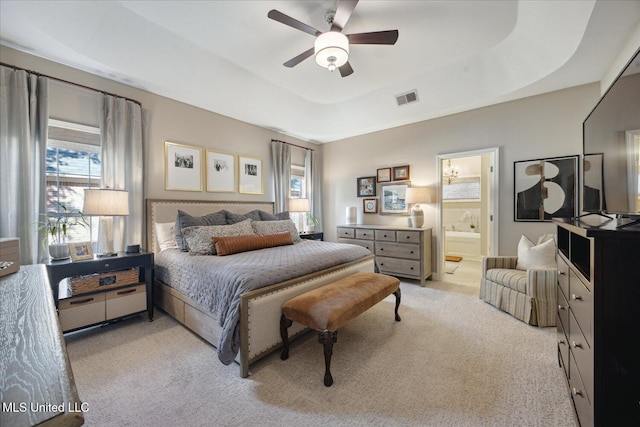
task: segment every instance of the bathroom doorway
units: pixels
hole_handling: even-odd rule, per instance
[[[497,224],[498,202],[498,148],[487,149],[438,155],[439,197],[439,205],[437,222],[438,262],[439,280],[479,288],[480,282],[482,257],[497,254],[498,230]]]

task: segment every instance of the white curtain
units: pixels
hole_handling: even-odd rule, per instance
[[[291,153],[289,145],[281,141],[271,140],[272,162],[272,166],[274,183],[275,209],[275,213],[284,212],[288,210],[290,193],[291,169]]]
[[[323,232],[322,209],[322,199],[321,184],[322,180],[321,169],[321,159],[319,154],[312,150],[307,150],[305,160],[306,190],[306,194],[309,195],[311,212],[318,220],[318,224],[315,229],[315,231]]]
[[[42,220],[45,213],[46,179],[45,175],[48,113],[48,79],[24,71],[1,66],[0,83],[0,156],[2,160],[0,171],[0,237],[20,237],[20,264],[31,264],[38,263],[48,256],[48,250],[40,244],[45,236],[44,231],[38,231],[37,221]]]
[[[115,217],[113,222],[114,244],[114,250],[121,251],[128,244],[143,244],[144,219],[143,154],[142,115],[140,104],[121,98],[105,95],[103,101],[100,121],[102,153],[102,187],[129,191],[129,216]]]

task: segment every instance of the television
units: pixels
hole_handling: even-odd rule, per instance
[[[583,122],[583,133],[582,191],[582,211],[591,214],[597,214],[618,220],[620,225],[640,219],[640,49],[638,49],[626,66]]]

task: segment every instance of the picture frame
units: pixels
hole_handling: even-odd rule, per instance
[[[263,194],[262,164],[262,160],[258,158],[239,156],[239,166],[238,170],[239,180],[239,193],[246,194]]]
[[[408,216],[410,213],[409,204],[405,202],[406,194],[407,189],[410,187],[410,182],[405,182],[398,184],[387,184],[381,186],[380,195],[381,202],[380,203],[380,214],[391,214]]]
[[[202,148],[173,142],[165,141],[165,190],[192,191],[202,191]]]
[[[206,151],[206,192],[236,192],[236,162],[235,155],[208,149]]]
[[[376,196],[376,176],[368,176],[366,177],[361,177],[357,178],[357,197],[367,197]]]
[[[73,262],[74,261],[93,259],[92,243],[89,241],[82,242],[76,242],[68,243],[69,251]]]
[[[410,178],[410,169],[409,165],[403,165],[405,166],[393,167],[392,170],[392,180],[395,181],[400,181],[409,180]]]
[[[390,182],[391,180],[391,169],[392,168],[389,167],[385,168],[381,168],[377,169],[377,182],[379,183],[386,182]]]
[[[577,216],[578,202],[578,155],[519,161],[514,162],[514,221],[526,222],[528,221],[549,222],[554,218],[572,218]]]
[[[376,214],[378,211],[378,206],[377,199],[373,198],[374,199],[363,199],[363,213],[366,214]]]

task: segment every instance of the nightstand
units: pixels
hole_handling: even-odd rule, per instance
[[[56,307],[58,311],[61,325],[63,332],[74,330],[116,319],[132,314],[147,311],[149,320],[153,321],[153,286],[154,254],[150,252],[130,253],[119,252],[116,256],[71,262],[70,260],[54,261],[50,260],[44,263],[48,274]],[[122,286],[110,287],[76,295],[72,295],[68,287],[68,279],[73,277],[122,271],[136,268],[139,270],[138,280]]]
[[[306,240],[317,240],[322,241],[323,239],[323,232],[301,232],[303,233],[299,233],[300,238]]]

